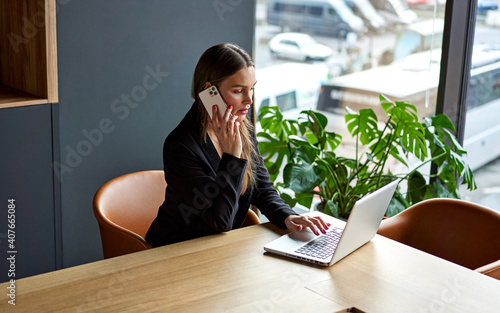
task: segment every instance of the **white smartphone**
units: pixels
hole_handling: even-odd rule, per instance
[[[218,90],[216,86],[210,86],[210,87],[204,90],[199,93],[199,98],[200,98],[210,117],[211,119],[212,117],[212,109],[213,105],[217,105],[219,113],[220,111],[221,117],[225,112],[227,107]]]

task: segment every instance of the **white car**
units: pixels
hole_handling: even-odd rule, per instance
[[[307,34],[301,33],[290,33],[281,33],[272,38],[269,43],[269,48],[271,55],[275,57],[291,59],[303,61],[309,61],[318,60],[323,61],[329,58],[332,54],[332,49],[324,45],[317,42],[314,38]]]

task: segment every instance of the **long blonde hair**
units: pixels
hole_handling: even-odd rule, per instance
[[[255,65],[247,52],[237,45],[229,43],[223,43],[211,47],[204,52],[197,63],[194,73],[191,90],[191,95],[198,105],[198,111],[201,117],[202,129],[202,136],[206,142],[206,139],[209,120],[209,116],[198,97],[198,93],[202,91],[206,82],[216,85],[243,68]],[[254,174],[257,167],[258,154],[251,134],[253,127],[249,120],[246,117],[240,125],[240,131],[242,142],[242,158],[248,161],[243,180],[243,186],[241,194],[254,187],[256,183],[256,178]]]

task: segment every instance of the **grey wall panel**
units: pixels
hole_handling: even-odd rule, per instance
[[[254,27],[254,1],[241,1],[105,0],[72,0],[60,5],[57,14],[58,38],[59,94],[60,162],[56,162],[56,176],[61,183],[61,193],[63,249],[63,263],[65,267],[96,260],[102,258],[99,231],[92,210],[92,199],[97,189],[104,183],[114,177],[133,171],[162,168],[162,146],[164,138],[180,120],[192,103],[190,96],[191,76],[198,58],[205,49],[214,44],[222,42],[235,42],[251,52]]]
[[[0,259],[0,282],[38,274],[56,269],[54,233],[54,203],[53,199],[52,152],[51,105],[39,105],[27,107],[0,109],[0,249],[2,257]],[[8,199],[14,199],[15,211],[10,211],[14,214],[12,222],[8,220]],[[9,236],[9,223],[16,226],[12,228]],[[13,256],[12,268],[9,258]],[[11,250],[17,253],[6,253]],[[9,243],[8,239],[14,240]]]

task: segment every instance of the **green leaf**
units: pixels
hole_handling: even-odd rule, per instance
[[[284,118],[278,107],[276,106],[268,107],[270,106],[262,107],[258,119],[259,117],[260,124],[262,128],[265,132],[279,136],[281,135],[282,130],[281,126],[283,122]]]
[[[373,142],[369,147],[369,149],[373,156],[370,160],[376,164],[382,164],[387,158],[387,152],[406,166],[408,165],[405,160],[401,154],[399,149],[397,148],[401,146],[396,143],[398,142],[393,141],[392,134],[387,132],[384,136],[378,138],[378,141]]]
[[[316,112],[311,110],[309,111],[308,111],[310,127],[312,128],[313,126],[317,124],[321,129],[325,129],[328,123],[328,120],[326,116],[318,112]]]
[[[266,139],[266,141],[259,141],[258,145],[260,152],[263,157],[265,165],[269,172],[270,176],[273,181],[277,178],[280,169],[282,165],[285,161],[285,157],[289,161],[291,158],[287,144],[280,140],[273,137],[269,134],[261,132],[257,135],[261,138]]]
[[[387,115],[391,117],[396,123],[405,122],[417,122],[418,120],[417,111],[415,106],[408,103],[404,101],[395,101],[392,106],[387,107],[386,111]]]
[[[438,114],[438,115],[431,117],[427,117],[425,118],[429,124],[435,127],[446,128],[456,132],[456,130],[453,124],[449,118],[444,114]]]
[[[399,199],[395,198],[392,198],[386,211],[385,216],[390,217],[396,215],[406,209],[406,208],[403,203],[400,202]]]
[[[334,217],[339,218],[339,212],[337,204],[331,200],[327,200],[324,204],[323,212],[326,214]]]
[[[284,168],[283,175],[285,187],[289,188],[295,192],[302,193],[312,192],[315,187],[319,185],[321,179],[317,172],[317,168],[311,164],[303,161],[297,164],[288,163]]]
[[[456,180],[456,173],[452,166],[451,167],[447,161],[446,161],[441,164],[443,165],[438,167],[437,173],[437,177],[447,186],[448,186],[449,190],[455,190],[457,189]]]
[[[297,203],[297,200],[292,198],[289,194],[282,192],[284,193],[280,193],[280,197],[284,200],[286,204],[293,208]]]
[[[315,145],[319,143],[319,141],[317,137],[312,133],[306,133],[305,136],[307,140],[310,144]]]
[[[345,119],[347,126],[348,130],[352,136],[359,136],[359,139],[362,144],[367,144],[379,135],[378,128],[378,120],[376,115],[372,109],[361,109],[359,114],[346,114]]]
[[[434,189],[436,192],[437,197],[442,198],[457,198],[457,197],[448,191],[442,184],[438,182],[434,182],[433,185]]]
[[[301,145],[297,145],[297,148],[295,149],[294,150],[292,158],[297,161],[300,162],[306,162],[311,164],[315,161],[317,157],[320,152],[320,150],[313,146],[306,143],[306,144]],[[301,142],[299,141],[298,141],[299,144]]]
[[[327,146],[325,146],[325,149],[329,149],[332,151],[339,147],[342,141],[342,136],[333,132],[325,132],[326,136],[326,140]]]
[[[311,208],[314,195],[311,193],[296,193],[295,196],[295,200],[301,205],[308,208]]]
[[[456,138],[449,130],[445,129],[444,128],[444,133],[446,136],[450,141],[452,145],[452,149],[458,153],[463,154],[467,154],[467,153],[463,148]]]
[[[380,104],[387,116],[386,122],[380,122],[372,109],[363,109],[358,112],[346,107],[345,123],[348,131],[356,140],[356,150],[355,157],[349,158],[338,155],[334,150],[342,144],[342,136],[326,130],[328,119],[323,114],[310,110],[302,111],[296,120],[284,118],[278,107],[264,107],[258,115],[264,131],[258,134],[261,153],[273,181],[283,171],[283,183],[276,182],[274,187],[282,186],[294,192],[292,196],[280,193],[287,203],[293,206],[299,204],[310,207],[316,194],[324,201],[324,212],[335,216],[347,217],[355,201],[364,195],[395,179],[407,180],[408,192],[404,195],[397,190],[385,214],[391,216],[420,201],[435,197],[458,197],[457,177],[461,178],[469,189],[476,188],[472,171],[465,161],[465,151],[454,135],[455,129],[449,118],[442,114],[426,118],[423,123],[419,123],[416,106],[404,101],[392,101],[383,95],[379,95]],[[390,158],[394,158],[408,167],[406,162],[415,156],[425,163],[430,162],[438,168],[435,182],[428,184],[424,176],[414,168],[408,173],[392,174],[386,167]]]
[[[408,187],[407,198],[409,202],[414,204],[415,203],[419,202],[425,199],[427,188],[427,184],[425,178],[419,172],[415,171],[408,179]]]
[[[298,123],[293,120],[285,119],[281,112],[277,106],[266,106],[261,109],[259,114],[259,118],[260,124],[264,132],[273,135],[278,138],[286,141],[286,138],[291,134],[297,134]]]
[[[407,208],[411,206],[411,205],[406,199],[399,189],[399,188],[395,190],[394,198],[395,198],[402,204],[403,204],[405,208]]]
[[[423,127],[421,123],[415,122],[410,123],[404,123],[401,134],[401,143],[405,149],[413,154],[423,162],[427,156],[427,147],[425,137],[425,132]]]

